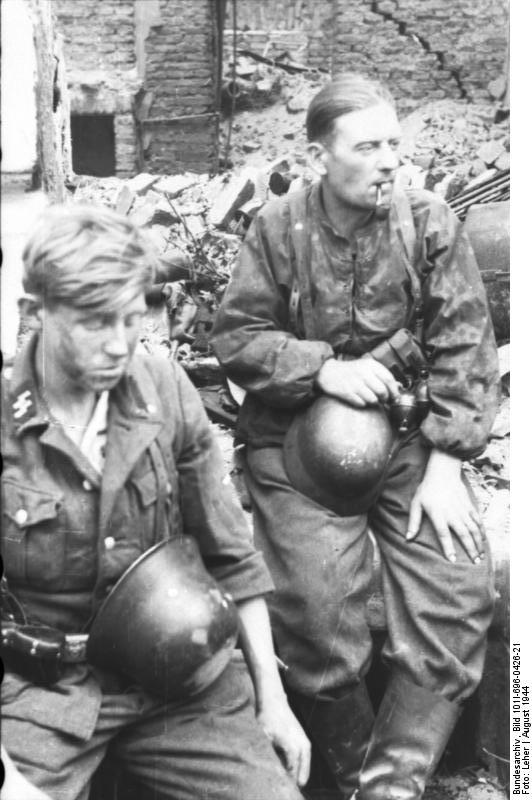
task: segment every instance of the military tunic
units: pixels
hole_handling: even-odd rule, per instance
[[[156,543],[181,532],[196,538],[207,569],[237,601],[268,593],[273,587],[262,557],[254,549],[245,518],[224,479],[224,467],[199,396],[180,366],[156,357],[134,356],[127,374],[110,394],[103,475],[99,474],[58,423],[53,420],[37,388],[34,372],[35,337],[17,356],[10,381],[4,380],[3,437],[3,511],[2,552],[9,588],[23,607],[29,621],[55,626],[68,633],[81,632],[117,580],[139,555]],[[57,798],[86,798],[92,775],[112,738],[115,751],[142,782],[156,785],[161,797],[197,798],[197,791],[218,797],[250,797],[250,787],[266,800],[273,782],[286,800],[298,797],[255,719],[250,681],[243,664],[231,663],[216,683],[189,702],[166,704],[132,686],[130,681],[80,663],[65,666],[65,675],[49,689],[34,685],[14,672],[6,672],[2,686],[3,714],[3,743],[17,765],[31,781]]]

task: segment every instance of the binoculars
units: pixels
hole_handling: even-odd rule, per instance
[[[398,331],[391,337],[374,348],[369,354],[389,369],[401,386],[399,397],[389,405],[389,413],[392,423],[399,433],[405,433],[412,428],[419,425],[428,412],[430,404],[428,381],[429,372],[426,357],[419,343],[409,329],[403,328]]]

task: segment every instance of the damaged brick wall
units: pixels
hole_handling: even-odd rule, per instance
[[[59,29],[64,37],[72,112],[76,115],[113,115],[117,177],[128,177],[143,169],[156,173],[172,173],[188,170],[203,172],[215,169],[217,164],[218,119],[216,109],[213,5],[217,0],[97,0],[54,0]],[[136,118],[139,98],[143,98],[141,124]]]
[[[505,73],[508,35],[508,0],[314,0],[260,0],[237,0],[238,46],[263,51],[266,46],[268,55],[279,55],[284,49],[309,66],[338,72],[344,70],[359,70],[388,82],[403,109],[408,110],[429,99],[462,98],[476,102],[490,99],[488,84]],[[227,28],[231,26],[228,11]],[[229,31],[225,39],[227,50]]]
[[[129,70],[135,67],[135,24],[133,0],[98,0],[97,4],[80,0],[54,0],[54,9],[60,23],[68,55],[69,64],[75,69],[94,70],[104,70],[113,67],[118,70]]]
[[[97,5],[86,0],[53,0],[59,28],[64,38],[64,48],[71,103],[72,115],[112,115],[114,128],[116,175],[124,178],[136,173],[137,151],[135,124],[133,109],[133,99],[140,86],[140,81],[136,73],[134,0],[99,0]]]
[[[333,71],[359,69],[379,77],[389,84],[403,109],[413,108],[428,99],[461,98],[476,102],[490,100],[488,84],[505,72],[508,29],[508,6],[504,0],[387,0],[336,0],[336,37],[333,55]]]
[[[212,16],[212,0],[159,0],[160,22],[152,27],[145,41],[146,76],[145,87],[151,98],[148,118],[143,126],[144,169],[153,173],[190,171],[205,172],[215,170],[217,160],[218,118],[216,111],[216,90],[214,41],[214,24]]]
[[[247,0],[237,0],[237,48],[249,49],[271,58],[279,57],[288,52],[293,59],[314,68],[331,69],[333,42],[331,35],[334,23],[334,3],[327,0]],[[228,1],[225,37],[226,61],[230,54],[232,47],[232,4]]]

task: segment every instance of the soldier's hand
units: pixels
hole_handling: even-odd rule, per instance
[[[324,362],[316,378],[316,384],[324,393],[344,401],[355,407],[363,407],[391,401],[397,398],[399,393],[397,382],[391,372],[379,362],[370,356],[348,361],[341,361],[331,358]]]
[[[287,703],[285,697],[276,701],[270,699],[258,713],[258,720],[284,765],[288,773],[300,787],[307,783],[310,772],[311,746],[304,732]]]
[[[423,513],[426,513],[433,525],[447,559],[452,562],[456,561],[456,552],[454,538],[458,539],[473,562],[478,564],[484,557],[484,534],[480,515],[475,507],[461,478],[461,461],[456,458],[440,451],[433,450],[429,459],[424,477],[415,494],[411,504],[406,540],[411,540],[416,537],[420,529]]]

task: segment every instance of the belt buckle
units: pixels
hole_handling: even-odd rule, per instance
[[[80,663],[86,661],[86,653],[88,634],[66,634],[62,654],[62,661],[65,663]]]

